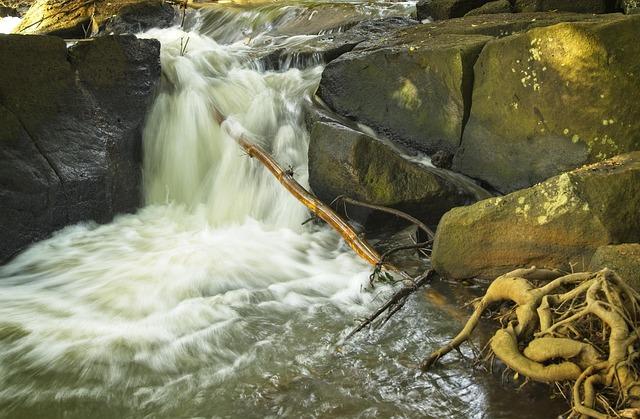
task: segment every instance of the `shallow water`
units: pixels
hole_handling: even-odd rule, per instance
[[[502,418],[553,417],[564,405],[547,400],[547,392],[529,389],[519,393],[495,376],[473,366],[473,361],[453,355],[430,374],[419,374],[414,367],[421,357],[448,339],[463,322],[457,306],[471,298],[479,290],[440,282],[415,295],[403,310],[381,330],[362,333],[346,344],[341,340],[355,324],[354,320],[369,313],[392,291],[388,288],[366,289],[370,268],[354,256],[336,234],[322,226],[302,225],[308,212],[282,189],[261,166],[243,154],[228,133],[240,131],[269,150],[282,165],[291,167],[300,183],[307,185],[307,133],[302,122],[302,104],[314,91],[323,69],[319,64],[278,72],[264,72],[253,59],[256,43],[270,37],[283,46],[292,39],[277,29],[291,22],[291,12],[269,4],[269,17],[259,8],[236,11],[220,21],[220,10],[193,17],[188,33],[178,28],[150,31],[142,36],[158,38],[162,42],[163,85],[150,112],[144,135],[144,175],[147,206],[136,214],[120,216],[108,225],[84,224],[68,227],[49,240],[36,244],[0,269],[0,417],[13,418],[375,417]],[[409,8],[365,5],[379,15],[405,13]],[[255,32],[249,41],[239,22],[254,19]],[[221,128],[213,119],[213,108],[230,118]],[[540,406],[532,410],[532,399]]]

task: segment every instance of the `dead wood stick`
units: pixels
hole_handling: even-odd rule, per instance
[[[390,319],[389,318],[403,307],[408,297],[413,293],[432,279],[435,273],[434,271],[430,269],[413,280],[413,283],[409,285],[405,285],[390,297],[385,304],[368,317],[357,327],[353,330],[345,337],[345,341],[347,340],[370,324],[386,311],[389,310],[389,314],[384,321],[383,324]]]
[[[414,217],[402,211],[387,207],[363,202],[343,195],[336,197],[332,203],[335,202],[342,201],[349,204],[388,213],[404,219],[412,223],[425,232],[430,240],[433,240],[434,232],[422,222]]]
[[[367,241],[360,237],[352,227],[329,206],[325,204],[299,184],[288,171],[284,170],[262,147],[247,140],[244,135],[234,135],[229,133],[234,139],[250,157],[255,158],[267,168],[272,174],[293,196],[313,213],[323,220],[339,233],[356,254],[374,266],[380,264],[382,260],[379,254]],[[221,125],[226,119],[218,111],[214,110],[215,119]],[[400,271],[391,265],[383,264],[386,269],[398,272]]]

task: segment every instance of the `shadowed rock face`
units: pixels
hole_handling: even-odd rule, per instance
[[[615,15],[598,22],[564,23],[548,27],[532,29],[525,33],[489,42],[483,50],[474,68],[474,85],[471,112],[460,147],[454,159],[453,169],[486,182],[502,192],[508,192],[531,185],[567,170],[640,148],[640,62],[637,58],[640,54],[640,16],[628,17]]]
[[[435,225],[444,212],[455,206],[465,205],[490,195],[469,181],[463,182],[462,177],[437,168],[429,167],[410,161],[384,142],[360,131],[328,119],[322,119],[312,125],[309,152],[309,170],[310,184],[315,194],[325,202],[332,202],[336,197],[343,195],[370,203],[400,209],[420,219],[428,224]],[[362,221],[368,221],[357,212],[349,210],[350,215],[354,215]]]
[[[132,36],[106,37],[78,45],[68,50],[61,39],[43,36],[0,35],[0,55],[4,58],[0,70],[0,197],[0,261],[5,260],[29,244],[66,225],[85,220],[108,222],[116,213],[134,211],[140,205],[141,157],[141,127],[160,75],[159,44],[156,40],[139,40]]]
[[[589,270],[594,271],[606,268],[612,269],[623,279],[637,290],[640,290],[640,244],[636,243],[625,243],[627,244],[610,245],[599,247],[594,254],[590,263]]]
[[[503,197],[487,199],[467,207],[453,209],[444,215],[437,229],[432,258],[433,267],[441,274],[454,278],[468,278],[472,277],[493,278],[518,267],[531,266],[581,270],[587,269],[591,257],[598,247],[613,243],[636,242],[640,239],[640,199],[640,152],[632,152],[557,176],[533,187],[512,193]]]

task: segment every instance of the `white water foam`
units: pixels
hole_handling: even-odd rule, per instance
[[[224,380],[252,362],[255,352],[271,338],[259,338],[245,331],[254,321],[287,312],[309,319],[317,308],[328,304],[346,311],[362,309],[361,285],[366,281],[368,267],[349,252],[335,233],[326,229],[300,226],[308,211],[289,196],[262,166],[245,155],[213,118],[213,107],[237,122],[249,137],[263,145],[284,166],[291,165],[300,183],[307,184],[307,134],[302,125],[301,105],[318,83],[321,67],[266,74],[248,68],[246,57],[247,47],[241,44],[221,45],[206,37],[174,28],[151,31],[145,35],[162,41],[163,86],[149,114],[144,136],[145,149],[144,176],[148,206],[134,215],[121,216],[108,225],[83,224],[67,228],[49,240],[36,244],[0,270],[0,405],[79,398],[103,398],[119,387],[137,389],[132,403],[142,405],[170,394],[176,381],[189,380],[195,370],[206,381]],[[40,386],[33,375],[47,377]],[[258,315],[246,315],[247,310],[258,310]],[[158,375],[167,381],[156,383]]]

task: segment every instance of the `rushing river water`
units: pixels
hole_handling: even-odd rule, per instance
[[[255,57],[259,45],[285,46],[309,36],[282,34],[281,27],[311,15],[310,6],[269,5],[258,8],[218,9],[189,17],[189,31],[173,28],[149,31],[141,36],[158,38],[162,44],[163,84],[150,113],[144,135],[144,175],[147,206],[134,215],[120,216],[108,225],[81,224],[64,229],[49,240],[36,244],[0,270],[0,418],[107,418],[342,417],[527,418],[550,417],[562,410],[562,404],[547,401],[547,393],[519,392],[500,383],[500,378],[473,367],[473,361],[453,355],[430,374],[419,374],[414,366],[420,358],[453,335],[463,320],[454,306],[470,299],[474,290],[440,282],[415,295],[403,310],[380,331],[364,332],[345,344],[340,341],[359,318],[381,303],[389,289],[366,290],[370,268],[355,257],[335,233],[324,227],[303,224],[308,212],[282,189],[261,166],[244,155],[228,134],[239,129],[266,148],[283,165],[292,167],[299,182],[307,184],[307,133],[303,125],[302,104],[313,94],[322,73],[320,62],[276,72],[262,70]],[[360,11],[372,17],[409,13],[412,4],[360,5]],[[230,119],[221,128],[212,117],[213,106]],[[532,410],[532,399],[541,405]]]

